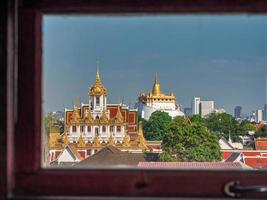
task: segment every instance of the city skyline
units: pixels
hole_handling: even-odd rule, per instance
[[[235,105],[241,105],[245,113],[250,114],[253,110],[262,109],[267,98],[265,85],[267,61],[266,57],[267,53],[267,27],[267,17],[259,16],[160,16],[138,17],[96,17],[88,16],[80,17],[44,16],[44,34],[43,38],[44,54],[44,91],[43,95],[44,111],[50,111],[63,110],[63,106],[72,108],[72,102],[75,96],[79,96],[82,102],[86,103],[88,89],[94,81],[96,68],[96,59],[100,57],[100,72],[103,82],[109,91],[108,102],[117,103],[123,99],[127,105],[130,101],[133,106],[140,92],[147,92],[151,90],[156,73],[158,73],[162,89],[165,93],[173,91],[183,108],[190,107],[193,96],[200,96],[206,100],[215,100],[215,107],[225,108],[228,113],[233,113]],[[63,30],[65,35],[60,34]]]

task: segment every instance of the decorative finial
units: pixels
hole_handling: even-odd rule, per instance
[[[100,76],[99,73],[99,62],[100,64],[99,58],[97,58],[96,63],[96,69],[97,67],[96,72],[96,82],[101,82]]]
[[[158,81],[158,75],[156,71],[155,80],[157,83]]]
[[[156,75],[153,87],[152,92],[152,93],[154,96],[158,96],[161,95],[160,85],[158,81],[158,75],[156,72]]]
[[[74,106],[75,107],[79,107],[79,98],[80,97],[76,96],[74,98],[74,104],[73,102]]]
[[[97,73],[99,73],[99,67],[100,61],[98,57],[96,60]]]

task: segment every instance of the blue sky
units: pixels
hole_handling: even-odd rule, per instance
[[[43,21],[43,96],[44,111],[63,110],[63,106],[72,107],[72,103],[75,96],[79,96],[82,102],[88,102],[87,91],[95,80],[96,66],[96,59],[100,58],[100,72],[102,80],[109,92],[108,103],[116,103],[123,99],[125,103],[133,105],[138,95],[142,91],[148,92],[152,87],[156,72],[158,74],[162,89],[164,93],[174,92],[179,103],[184,107],[189,107],[193,96],[199,96],[204,100],[214,100],[216,108],[224,108],[231,114],[236,105],[242,105],[244,113],[249,113],[254,110],[262,108],[265,100],[265,78],[267,74],[267,16],[234,15],[230,16],[224,15],[217,16],[199,15],[177,15],[151,16],[44,16]]]

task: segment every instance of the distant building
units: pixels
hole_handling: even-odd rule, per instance
[[[255,149],[258,150],[267,150],[267,138],[259,138],[255,140]]]
[[[180,110],[180,106],[177,102],[176,100],[176,96],[171,91],[169,95],[164,94],[161,90],[159,82],[157,78],[156,76],[152,90],[147,94],[143,93],[139,94],[138,101],[135,107],[138,109],[138,115],[147,120],[148,120],[153,112],[158,111],[166,112],[167,113],[173,118],[177,116],[184,116],[184,113]]]
[[[184,108],[184,113],[187,117],[188,116],[192,115],[192,108]]]
[[[234,109],[234,117],[237,118],[241,118],[242,116],[242,107],[240,106],[236,106]]]
[[[211,112],[215,113],[219,113],[219,114],[227,112],[224,110],[226,109],[220,108],[219,109],[215,109]]]
[[[267,102],[264,107],[264,120],[267,121]]]
[[[264,120],[267,121],[267,75],[265,78],[265,98],[264,113]]]
[[[200,107],[199,112],[200,110],[200,115],[203,117],[213,112],[214,110],[214,101],[201,101],[200,103]]]
[[[255,122],[258,123],[262,122],[263,120],[263,110],[256,110],[255,117]]]
[[[224,137],[221,137],[219,141],[220,147],[222,150],[237,149],[243,149],[243,144],[239,142],[232,142],[230,135],[229,136],[228,142]]]
[[[192,104],[192,114],[195,115],[199,115],[200,113],[200,97],[194,97]]]

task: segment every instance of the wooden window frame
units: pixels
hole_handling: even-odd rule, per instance
[[[25,199],[41,197],[45,200],[47,195],[53,200],[53,196],[90,196],[153,197],[200,197],[221,198],[225,197],[222,186],[226,183],[233,180],[238,180],[244,185],[253,185],[266,184],[267,173],[263,171],[229,171],[181,170],[150,170],[122,169],[113,170],[109,169],[101,170],[41,169],[41,121],[42,109],[41,105],[42,95],[42,72],[41,63],[42,48],[41,44],[42,22],[42,14],[79,14],[83,13],[92,14],[145,14],[206,13],[267,13],[267,0],[152,0],[113,0],[107,1],[103,0],[46,0],[32,1],[4,0],[7,5],[5,14],[6,23],[1,21],[8,31],[3,35],[7,42],[1,45],[5,50],[6,59],[0,62],[5,65],[4,72],[1,76],[5,82],[3,88],[7,95],[1,95],[1,99],[4,103],[2,107],[5,112],[1,116],[5,120],[0,122],[5,134],[1,135],[1,144],[6,144],[2,142],[7,140],[6,151],[2,153],[0,159],[7,165],[1,164],[1,182],[4,186],[4,194],[3,199]],[[243,197],[266,197],[266,194],[248,194]],[[19,41],[17,46],[16,40],[17,36]],[[16,22],[19,27],[17,31]]]

